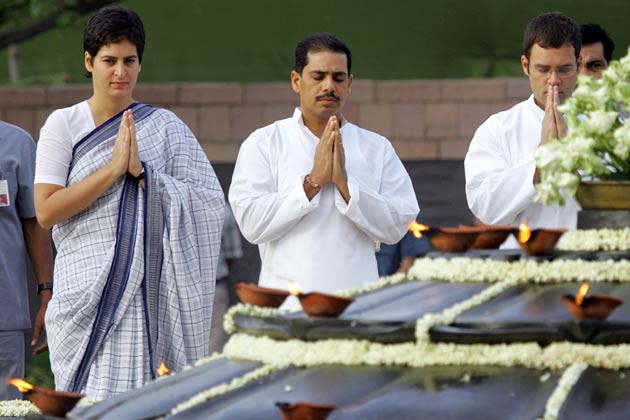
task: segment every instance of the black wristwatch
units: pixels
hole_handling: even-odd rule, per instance
[[[41,292],[45,290],[50,290],[52,293],[53,287],[53,282],[45,282],[47,283],[42,283],[37,285],[37,291],[38,295],[42,293]]]
[[[134,177],[133,177],[136,181],[140,182],[139,181],[143,180],[145,176],[145,171],[143,166],[142,169],[139,175]]]

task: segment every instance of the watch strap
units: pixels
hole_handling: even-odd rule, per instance
[[[51,290],[52,293],[53,287],[53,282],[44,282],[46,283],[41,283],[37,285],[37,292],[39,295],[42,291],[47,290]]]

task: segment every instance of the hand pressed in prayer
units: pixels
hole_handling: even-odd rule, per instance
[[[127,129],[128,127],[130,141],[129,144],[130,148],[128,166],[128,171],[131,175],[135,177],[139,176],[142,171],[142,164],[139,157],[135,126],[131,110],[127,110],[129,114],[126,117]]]
[[[549,85],[548,89],[545,108],[545,112],[542,123],[540,146],[547,143],[553,138],[556,139],[560,139],[567,135],[567,127],[564,118],[557,108],[559,104],[559,99],[558,86],[554,85]],[[533,179],[533,183],[540,183],[540,173],[538,168],[536,168]]]
[[[558,110],[557,106],[560,104],[559,99],[557,86],[554,91],[554,100],[555,104],[554,108],[554,117],[557,129],[558,139],[564,138],[567,134],[567,130],[568,130],[566,122],[562,113]]]
[[[334,133],[336,127],[338,131],[338,124],[336,116],[331,116],[329,119],[322,136],[317,146],[314,158],[313,166],[310,173],[311,180],[322,187],[332,179],[333,163],[333,155]]]
[[[347,174],[345,168],[345,152],[339,126],[337,125],[333,135],[334,142],[333,145],[333,161],[332,180],[337,187],[347,204],[350,199],[350,195],[347,180]]]
[[[116,175],[119,176],[123,175],[128,171],[130,156],[130,136],[128,122],[128,117],[132,111],[128,110],[124,112],[115,143],[110,164]]]
[[[557,108],[559,104],[559,98],[558,87],[554,85],[549,85],[547,94],[544,117],[542,123],[541,138],[540,145],[546,144],[551,138],[559,139],[564,137],[567,131],[567,127],[564,118]]]

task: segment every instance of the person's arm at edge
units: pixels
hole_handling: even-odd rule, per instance
[[[53,281],[53,266],[52,249],[48,230],[41,227],[35,218],[21,219],[25,243],[30,257],[35,274],[37,284],[49,283]],[[35,345],[45,327],[44,320],[45,313],[49,302],[52,296],[52,291],[48,289],[40,291],[40,306],[35,319],[32,338],[31,345]]]

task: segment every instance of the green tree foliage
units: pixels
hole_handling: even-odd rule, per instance
[[[77,16],[89,13],[109,4],[117,2],[117,0],[3,0],[0,4],[0,49],[4,49],[10,45],[17,44],[43,33],[57,26],[62,25]]]

